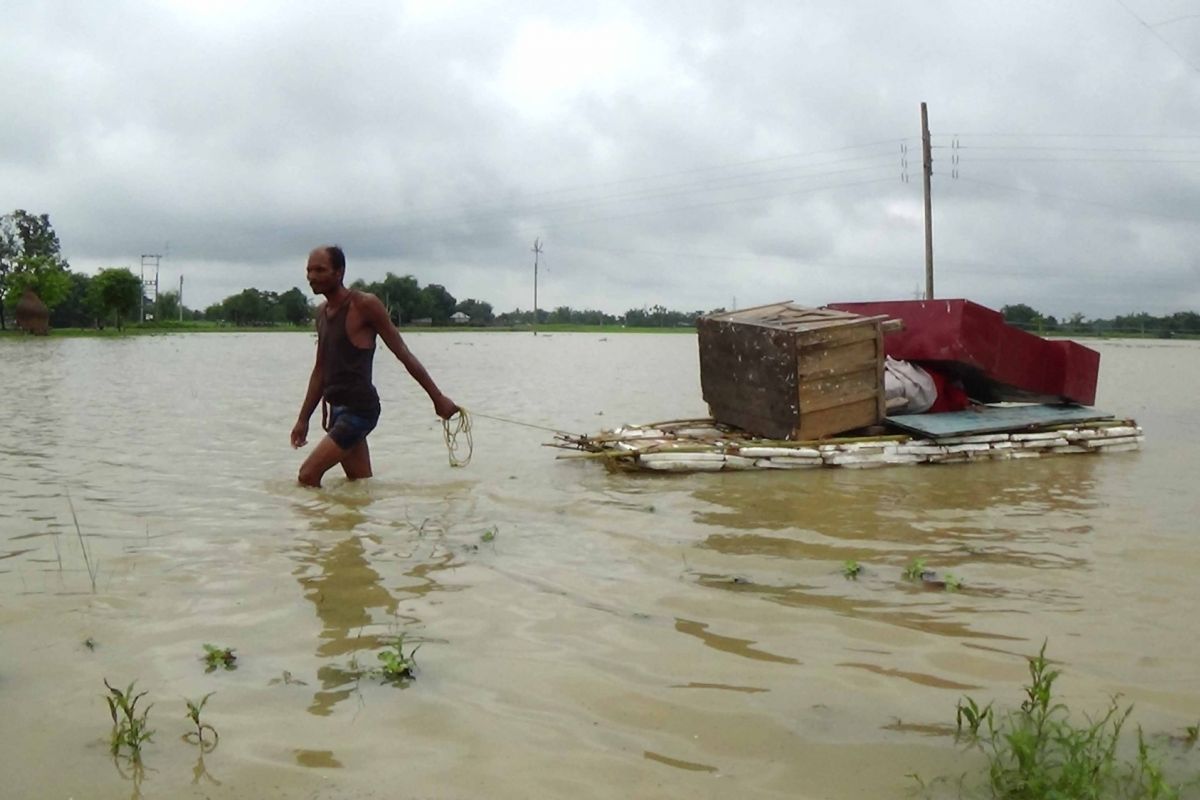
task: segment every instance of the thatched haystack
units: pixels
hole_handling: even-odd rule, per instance
[[[21,298],[16,305],[16,323],[18,327],[34,335],[45,336],[49,331],[49,309],[31,288],[26,288]]]

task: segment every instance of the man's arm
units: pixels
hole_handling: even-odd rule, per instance
[[[360,313],[411,375],[427,393],[433,402],[435,411],[442,419],[448,419],[459,410],[457,405],[441,392],[418,358],[410,351],[389,316],[383,304],[375,295],[363,294],[359,304]]]
[[[323,389],[321,373],[321,352],[318,346],[314,365],[308,383],[306,392],[297,421],[291,433],[291,444],[295,449],[306,444],[310,417],[320,401]]]

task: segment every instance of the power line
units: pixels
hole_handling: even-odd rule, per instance
[[[1200,164],[1200,159],[1121,158],[1120,157],[1108,158],[1082,157],[1043,158],[1031,157],[1018,158],[1002,157],[984,157],[972,157],[969,163],[990,162],[996,162],[1017,163],[1021,162],[1044,163],[1071,163],[1075,162],[1082,163],[1142,164]]]
[[[1008,191],[1031,194],[1036,196],[1123,212],[1132,213],[1172,220],[1191,222],[1196,222],[1198,218],[1180,215],[1164,214],[1126,206],[1115,205],[1073,196],[1045,192],[1038,190],[1006,185],[970,178],[960,177],[959,181],[975,184]]]
[[[1200,150],[1189,150],[1150,148],[1095,147],[1060,145],[981,145],[951,144],[949,145],[934,145],[934,149],[959,151],[968,150],[1012,150],[1035,151],[1099,152],[1104,153],[1167,153],[1200,155]]]
[[[889,145],[896,146],[910,139],[896,138],[813,151],[808,151],[729,163],[704,166],[683,170],[641,176],[619,180],[542,190],[516,198],[518,202],[557,195],[580,193],[596,189],[634,185],[709,172],[717,172],[802,158],[809,158]],[[435,206],[408,211],[409,216],[464,212],[482,208],[496,208],[494,203],[476,203],[475,204]],[[848,159],[843,159],[809,165],[796,165],[790,169],[800,169],[863,159],[871,156],[858,156]],[[730,180],[738,177],[734,175],[716,179]],[[762,172],[753,172],[749,175],[771,174]],[[886,157],[893,157],[890,150]]]
[[[632,217],[642,217],[658,214],[692,210],[753,201],[794,196],[832,189],[854,187],[896,181],[894,175],[859,181],[849,181],[808,188],[800,190],[762,195],[758,195],[684,206],[673,206],[661,209],[640,211],[566,222],[558,224],[568,228],[582,224],[588,224]]]
[[[1169,41],[1158,32],[1155,27],[1149,24],[1138,15],[1122,0],[1114,0],[1119,5],[1152,35],[1167,47],[1182,61],[1190,67],[1193,71],[1200,72],[1200,68],[1190,60]]]
[[[1169,19],[1156,23],[1151,24],[1150,26],[1155,28],[1164,26],[1178,22],[1193,19],[1200,18],[1200,14],[1189,14]]]
[[[1054,138],[1115,138],[1138,139],[1200,139],[1200,134],[1156,134],[1134,133],[1072,133],[1058,132],[1054,133],[1044,132],[957,132],[950,134],[934,134],[935,138],[978,137],[1017,138],[1037,137]]]

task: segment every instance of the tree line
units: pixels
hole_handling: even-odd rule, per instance
[[[312,321],[314,309],[307,293],[296,287],[281,293],[248,288],[200,311],[181,307],[178,291],[166,291],[153,298],[144,297],[142,279],[126,267],[108,267],[91,276],[71,271],[47,214],[38,215],[19,209],[0,217],[0,330],[4,330],[18,302],[28,289],[49,308],[51,327],[102,327],[108,323],[121,328],[126,321],[145,314],[159,324],[180,319],[249,326],[282,324],[305,325]],[[462,314],[470,326],[593,325],[663,328],[692,327],[699,316],[726,310],[678,311],[659,305],[630,309],[620,316],[597,310],[560,306],[550,310],[515,310],[497,315],[490,303],[472,298],[459,301],[440,284],[421,286],[413,275],[398,276],[389,272],[381,282],[354,281],[350,287],[379,296],[396,324],[445,326]],[[1175,336],[1200,336],[1200,314],[1190,311],[1157,317],[1143,312],[1089,320],[1080,312],[1062,320],[1043,314],[1025,303],[1001,307],[1006,322],[1039,334]]]
[[[1077,312],[1061,321],[1052,315],[1044,315],[1027,304],[1003,305],[1001,312],[1008,323],[1034,333],[1043,334],[1114,336],[1147,336],[1157,338],[1172,338],[1176,336],[1195,337],[1200,336],[1200,314],[1191,311],[1177,312],[1169,315],[1155,316],[1142,312],[1119,315],[1109,318],[1088,319],[1081,313]]]

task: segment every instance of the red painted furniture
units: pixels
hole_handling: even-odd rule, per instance
[[[886,354],[894,358],[926,364],[961,378],[969,396],[982,402],[1016,401],[1050,403],[1070,402],[1088,406],[1094,404],[1100,357],[1096,351],[1068,340],[1047,340],[1007,324],[1000,313],[965,299],[832,303],[828,308],[869,316],[884,315],[904,322],[904,330],[887,334],[883,340]]]

